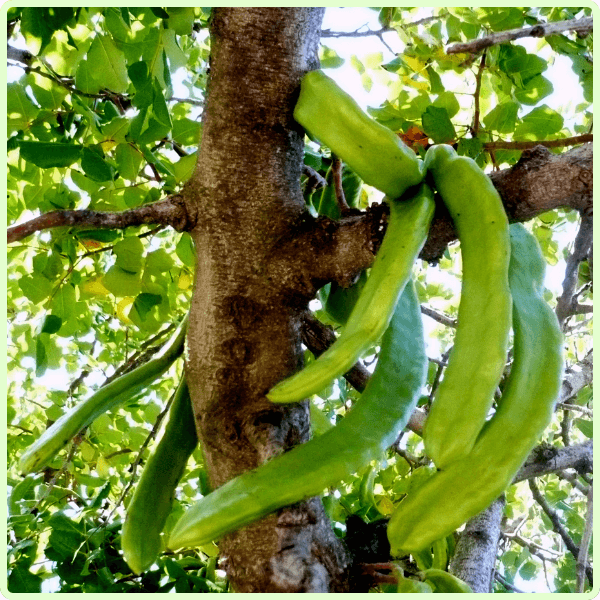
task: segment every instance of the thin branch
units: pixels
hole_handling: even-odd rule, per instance
[[[558,562],[559,553],[541,546],[530,540],[527,540],[519,535],[508,535],[504,534],[507,538],[512,540],[521,546],[528,549],[530,553],[538,557],[543,560],[547,560],[554,563]],[[552,555],[549,557],[544,555],[539,551],[543,551]]]
[[[310,194],[316,190],[328,186],[326,179],[321,175],[314,169],[308,165],[303,164],[302,169],[302,174],[308,178],[306,183],[306,187],[305,191]]]
[[[561,537],[567,548],[576,560],[579,556],[580,550],[562,524],[557,512],[551,508],[539,489],[535,481],[531,478],[528,482],[533,497],[552,523],[554,531]],[[587,566],[583,569],[591,586],[593,586],[593,573],[591,567]]]
[[[577,490],[585,496],[589,493],[590,486],[585,486],[580,482],[576,473],[571,473],[567,471],[561,471],[556,473],[559,479],[569,482],[573,488]]]
[[[335,38],[346,37],[355,38],[375,36],[376,37],[381,37],[384,33],[393,32],[396,30],[392,27],[382,27],[381,29],[377,30],[366,29],[361,31],[360,28],[351,32],[338,32],[327,29],[321,31],[321,38]]]
[[[517,150],[525,150],[532,149],[539,145],[549,148],[554,148],[577,145],[593,141],[593,134],[583,134],[581,135],[553,140],[531,141],[502,141],[488,142],[484,144],[484,149],[488,151],[500,149]]]
[[[504,43],[526,37],[546,37],[567,31],[576,31],[581,37],[591,33],[593,29],[593,17],[587,17],[577,20],[570,20],[540,24],[530,27],[525,28],[508,30],[492,34],[488,36],[464,43],[455,44],[446,50],[446,54],[467,53],[476,53],[491,46]]]
[[[557,301],[556,312],[561,327],[564,325],[568,317],[572,315],[574,309],[578,304],[574,297],[578,280],[579,264],[587,258],[593,237],[593,216],[582,214],[580,226],[574,242],[573,250],[567,259],[565,270],[565,277],[563,281],[563,292]]]
[[[167,102],[173,102],[190,104],[195,106],[204,107],[204,103],[205,104],[203,100],[194,99],[190,98],[183,98],[171,97],[167,99]]]
[[[331,166],[336,199],[342,216],[343,216],[349,212],[350,208],[347,203],[344,192],[342,182],[342,171],[343,165],[342,160],[338,157],[332,154],[332,164]]]
[[[482,55],[476,77],[476,87],[474,95],[474,115],[472,129],[473,138],[476,138],[479,132],[480,122],[480,96],[482,76],[485,68],[486,54],[485,50]]]
[[[178,231],[183,231],[191,227],[182,196],[174,195],[163,200],[118,213],[114,212],[103,212],[88,210],[62,210],[43,214],[29,221],[7,228],[7,243],[12,243],[21,240],[35,232],[57,227],[91,227],[101,229],[119,229],[146,224],[165,224],[169,225]]]
[[[421,313],[448,327],[455,328],[457,327],[458,321],[457,319],[453,319],[428,307],[421,305]]]
[[[582,537],[576,566],[577,576],[577,580],[576,593],[583,593],[585,589],[585,576],[587,572],[587,563],[593,528],[593,487],[590,486],[588,494],[587,511],[585,528]]]
[[[565,410],[579,412],[593,419],[593,411],[584,407],[576,405],[566,403],[559,402],[556,407]]]
[[[513,592],[516,593],[526,593],[508,582],[506,579],[497,572],[495,572],[494,576],[497,581],[504,587],[508,590]]]

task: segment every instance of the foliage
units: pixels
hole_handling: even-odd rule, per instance
[[[161,557],[151,572],[135,577],[120,556],[120,524],[135,480],[153,445],[164,410],[181,374],[180,364],[136,398],[99,418],[41,473],[24,477],[16,469],[19,456],[48,426],[109,377],[139,365],[165,341],[167,331],[188,311],[196,255],[189,235],[144,226],[119,230],[55,228],[8,247],[8,452],[9,520],[8,589],[13,592],[152,592],[227,591],[226,583],[215,570],[215,546]],[[35,57],[11,68],[7,90],[8,138],[7,212],[9,225],[58,209],[121,211],[147,204],[174,192],[191,176],[201,135],[200,115],[206,87],[208,53],[207,26],[210,8],[38,8],[8,8],[9,44],[24,44]],[[392,59],[383,45],[380,52],[355,54],[341,57],[330,40],[323,38],[322,63],[335,76],[335,69],[350,63],[368,92],[376,82],[387,87],[387,98],[368,112],[421,153],[429,141],[451,143],[483,167],[504,168],[517,161],[521,152],[509,147],[486,150],[488,142],[558,139],[590,131],[592,91],[591,39],[565,34],[536,40],[534,50],[514,42],[487,48],[483,70],[478,56],[445,54],[448,45],[502,30],[579,17],[590,12],[588,8],[437,8],[421,25],[410,25],[422,17],[421,9],[383,8],[375,13],[402,49]],[[509,584],[546,580],[551,591],[574,592],[575,562],[522,482],[508,490],[505,529],[544,547],[546,553],[518,543],[515,536],[503,538],[498,570]],[[345,518],[352,513],[373,521],[390,515],[395,504],[433,473],[418,436],[407,432],[396,450],[364,474],[360,472],[323,498],[337,534],[343,535]],[[437,266],[419,264],[417,285],[421,302],[452,318],[456,318],[459,267],[457,249],[452,245]],[[537,481],[577,544],[585,524],[585,480],[576,475],[576,484],[553,475]],[[529,223],[559,278],[574,235],[576,214],[553,210]],[[567,59],[583,90],[583,101],[577,106],[548,104],[554,84],[545,74],[559,56]],[[202,454],[197,449],[180,484],[167,530],[199,494],[207,492]],[[452,329],[426,318],[431,362],[424,406],[439,378],[439,362],[452,345]],[[342,379],[319,394],[317,403],[331,423],[342,418],[359,394]],[[583,313],[567,321],[567,364],[579,363],[591,346],[591,320]],[[452,536],[416,560],[420,569],[445,568],[456,543]],[[306,162],[325,177],[331,162],[327,149],[307,145]],[[573,444],[592,436],[586,412],[576,417],[570,436]],[[579,271],[579,302],[592,302],[590,273],[585,262]],[[563,444],[559,412],[544,439],[557,448]],[[364,185],[355,202],[362,209],[379,196]],[[573,402],[584,408],[592,406],[591,387],[584,387]],[[316,214],[321,192],[304,189],[308,207]],[[549,282],[548,299],[553,306],[561,289]],[[316,304],[317,318],[338,325]],[[375,345],[364,361],[371,365],[378,351]],[[178,98],[185,87],[190,98]]]

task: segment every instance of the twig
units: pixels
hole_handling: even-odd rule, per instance
[[[190,98],[183,98],[171,97],[167,99],[167,102],[174,102],[191,104],[192,105],[202,107],[204,106],[204,101]]]
[[[558,562],[558,558],[561,556],[559,552],[554,551],[541,546],[530,540],[527,540],[519,535],[503,534],[504,537],[513,541],[523,547],[528,549],[532,554],[537,556],[541,559],[556,563]],[[546,552],[552,555],[551,557],[547,557],[541,554],[540,551]]]
[[[428,307],[421,305],[421,313],[426,315],[440,323],[444,325],[452,328],[456,328],[458,323],[457,319],[453,319]]]
[[[577,560],[580,554],[580,550],[562,524],[558,515],[549,505],[538,488],[534,479],[530,479],[528,483],[533,496],[536,501],[548,517],[552,523],[554,531],[562,538],[565,545],[574,558]],[[592,569],[588,566],[584,566],[584,572],[588,579],[590,586],[593,586],[593,576]]]
[[[183,231],[191,227],[183,199],[178,194],[160,201],[121,212],[103,212],[88,210],[64,210],[45,213],[27,222],[7,228],[7,244],[19,241],[36,232],[52,228],[65,226],[76,227],[91,227],[101,229],[118,229],[145,224],[153,224],[160,223],[169,225],[178,231]]]
[[[368,29],[361,31],[360,28],[354,31],[350,32],[338,32],[330,30],[321,30],[321,38],[332,38],[349,37],[353,38],[366,37],[374,36],[379,37],[388,32],[393,32],[396,30],[392,27],[383,27],[378,30],[374,30]]]
[[[572,315],[574,309],[578,304],[574,298],[575,290],[578,281],[579,263],[587,259],[593,236],[593,216],[582,213],[580,226],[574,242],[573,251],[566,260],[565,275],[563,282],[563,292],[557,301],[556,312],[561,327],[564,325],[568,317]]]
[[[547,148],[554,148],[581,144],[593,141],[593,134],[583,134],[581,135],[553,140],[531,141],[502,141],[488,142],[484,144],[484,149],[490,151],[499,149],[518,150],[526,150],[535,148],[537,146],[541,145]]]
[[[585,528],[582,536],[581,543],[576,566],[577,576],[576,593],[583,593],[585,588],[585,577],[587,570],[587,562],[593,527],[593,487],[590,486],[588,494],[587,511]]]
[[[302,169],[302,174],[306,176],[308,179],[306,183],[306,192],[310,194],[316,190],[328,186],[326,179],[321,175],[314,169],[308,165],[303,164]]]
[[[335,155],[332,155],[332,164],[331,166],[336,198],[342,217],[349,212],[350,208],[347,203],[344,192],[342,182],[342,172],[343,164],[341,159]]]
[[[593,411],[584,407],[567,403],[557,402],[557,407],[565,410],[579,412],[589,417],[593,417]]]
[[[480,122],[480,95],[482,75],[485,68],[486,54],[485,50],[482,55],[476,77],[476,87],[474,95],[474,114],[472,130],[473,138],[476,138],[479,132]]]
[[[501,583],[501,585],[505,587],[506,589],[515,593],[526,593],[516,587],[512,584],[511,584],[502,576],[496,571],[494,575],[495,579]]]
[[[540,24],[530,27],[525,28],[508,30],[500,32],[468,42],[455,44],[446,50],[446,54],[467,53],[476,53],[488,47],[525,37],[546,37],[566,31],[575,31],[580,35],[584,36],[592,32],[593,28],[593,17],[586,17],[578,20],[570,20]]]
[[[575,473],[570,473],[566,471],[560,471],[555,474],[561,479],[567,481],[576,489],[584,495],[587,496],[590,486],[584,486],[578,479],[578,475]]]

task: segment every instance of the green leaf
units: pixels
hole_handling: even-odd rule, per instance
[[[23,276],[18,281],[19,286],[24,295],[33,303],[37,304],[48,297],[52,291],[53,287],[52,283],[47,280],[46,278],[41,275],[36,275],[32,276]]]
[[[339,56],[334,50],[326,46],[321,46],[319,56],[321,64],[321,68],[326,69],[331,68],[329,69],[338,68],[346,61]]]
[[[168,7],[168,26],[175,31],[176,34],[181,35],[192,35],[192,29],[195,18],[195,13],[193,8],[189,7],[180,8]]]
[[[475,159],[480,155],[483,149],[483,142],[478,138],[470,139],[466,138],[462,138],[458,143],[457,152],[460,155],[469,157]]]
[[[116,149],[116,161],[119,174],[125,179],[132,181],[136,179],[139,174],[143,158],[141,153],[129,144],[119,144]]]
[[[14,593],[27,593],[31,594],[36,593],[41,593],[42,577],[36,574],[31,573],[26,565],[18,564],[13,568],[8,576],[7,587],[9,592]]]
[[[66,321],[73,315],[75,311],[76,297],[75,290],[73,286],[69,284],[63,284],[56,293],[52,301],[52,313],[57,316]]]
[[[170,255],[162,248],[148,254],[146,258],[145,265],[146,272],[152,272],[161,273],[169,271],[174,266],[174,262]]]
[[[51,314],[46,317],[43,324],[41,329],[41,333],[53,334],[59,331],[62,325],[62,320],[59,316]]]
[[[189,180],[193,173],[197,160],[197,151],[196,153],[185,156],[180,159],[173,165],[173,169],[176,180],[178,184],[184,183]]]
[[[119,50],[109,36],[101,35],[96,35],[88,53],[88,59],[93,66],[92,75],[101,88],[106,88],[116,93],[122,94],[127,91],[129,80],[126,65],[126,61],[123,52]]]
[[[547,62],[542,58],[536,55],[528,54],[522,46],[507,44],[500,46],[498,64],[499,68],[511,77],[517,86],[523,87],[532,79],[540,74],[547,69]]]
[[[519,106],[515,101],[510,101],[498,105],[493,109],[484,117],[483,121],[486,127],[491,130],[500,133],[512,133],[515,127]]]
[[[24,87],[19,83],[15,82],[7,84],[7,92],[6,103],[9,131],[26,130],[39,113],[39,108],[35,106],[26,93]]]
[[[564,120],[562,116],[545,104],[535,108],[523,118],[521,123],[516,127],[515,136],[519,139],[538,139],[543,140],[554,134],[558,133],[563,128]]]
[[[139,317],[142,322],[145,321],[148,314],[153,307],[159,305],[162,301],[162,296],[157,294],[141,293],[136,298],[132,307],[136,310]]]
[[[433,103],[433,106],[442,108],[446,109],[448,116],[450,119],[456,115],[460,111],[460,106],[457,100],[455,95],[451,92],[442,92],[438,97]]]
[[[36,377],[41,377],[45,373],[47,366],[47,354],[44,339],[39,335],[36,340],[36,353],[35,355],[36,367],[35,371]]]
[[[194,245],[192,238],[188,233],[184,232],[176,246],[176,254],[185,266],[192,268],[195,268],[196,262],[196,255]]]
[[[535,575],[537,571],[537,565],[533,562],[529,561],[525,563],[519,570],[519,574],[523,579],[528,580],[532,580]]]
[[[542,75],[537,75],[528,81],[527,85],[524,88],[516,89],[515,94],[516,99],[523,104],[530,105],[538,104],[543,98],[551,94],[554,90],[552,83]]]
[[[51,516],[48,522],[52,530],[49,540],[49,544],[54,552],[66,559],[75,553],[85,538],[81,531],[80,525],[69,518],[59,511]]]
[[[592,421],[584,419],[579,418],[574,420],[575,426],[588,438],[593,438],[593,425]]]
[[[94,181],[99,182],[111,181],[113,177],[113,169],[98,153],[98,152],[88,147],[84,147],[82,155],[81,166],[87,176]]]
[[[446,109],[430,105],[422,115],[422,123],[424,132],[437,143],[444,143],[454,140],[456,136],[456,132],[451,122]]]
[[[113,249],[114,254],[117,256],[116,265],[124,271],[135,274],[141,271],[144,263],[143,259],[144,245],[138,237],[132,236],[126,238],[115,245]]]
[[[82,147],[73,144],[61,143],[33,142],[34,141],[22,141],[19,145],[21,158],[41,168],[62,167],[69,166],[80,159],[82,152]]]
[[[141,292],[141,278],[140,273],[133,273],[125,271],[116,265],[113,265],[104,276],[102,280],[103,286],[116,297],[128,297],[135,296]]]
[[[186,117],[174,120],[173,125],[173,130],[172,134],[175,141],[182,146],[198,146],[200,139],[201,126],[200,122],[194,120]]]

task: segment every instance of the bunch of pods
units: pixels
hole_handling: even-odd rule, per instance
[[[341,422],[313,439],[224,484],[193,505],[176,524],[167,543],[171,549],[207,544],[280,508],[318,494],[379,459],[405,426],[426,383],[427,361],[419,304],[411,277],[412,268],[427,237],[435,206],[433,187],[451,215],[461,244],[463,274],[455,341],[442,382],[438,388],[424,430],[425,449],[439,470],[413,493],[399,503],[389,523],[388,534],[393,556],[425,550],[491,503],[505,490],[550,420],[560,388],[562,373],[562,339],[556,316],[543,299],[544,260],[533,236],[520,224],[509,226],[500,198],[490,180],[471,159],[458,156],[450,146],[433,146],[422,161],[392,132],[369,118],[349,96],[321,71],[313,71],[304,76],[294,116],[311,137],[329,146],[362,180],[386,193],[390,214],[387,230],[369,275],[363,277],[353,309],[338,320],[344,324],[336,343],[306,368],[272,388],[266,396],[274,403],[298,402],[311,396],[345,373],[369,347],[381,340],[377,366],[359,401]],[[187,385],[181,381],[161,440],[147,464],[129,507],[121,538],[126,561],[136,573],[144,572],[161,552],[161,535],[181,473],[197,444]],[[39,470],[83,427],[166,371],[181,353],[186,326],[185,320],[163,352],[148,364],[105,387],[63,417],[24,454],[21,464],[23,472]],[[506,362],[511,325],[514,333],[514,362],[494,416],[486,421]]]
[[[170,549],[206,543],[289,504],[316,494],[364,467],[384,450],[406,423],[419,397],[426,365],[421,319],[409,275],[425,240],[433,211],[432,186],[452,216],[461,244],[463,276],[455,342],[442,383],[438,389],[424,431],[425,448],[439,471],[397,506],[387,529],[393,555],[421,551],[450,533],[501,495],[549,422],[560,387],[562,371],[562,340],[556,317],[542,298],[544,261],[535,239],[520,225],[509,226],[502,202],[490,180],[471,159],[458,156],[450,146],[431,147],[422,162],[392,132],[370,119],[351,98],[320,70],[305,75],[294,116],[312,138],[324,143],[364,181],[385,192],[391,218],[380,251],[336,342],[308,367],[273,387],[266,396],[273,402],[296,402],[311,396],[345,373],[362,353],[383,335],[377,366],[367,389],[345,419],[326,433],[230,481],[195,504],[176,524],[169,541]],[[514,332],[514,362],[504,393],[492,420],[486,421],[506,363],[511,325]]]

